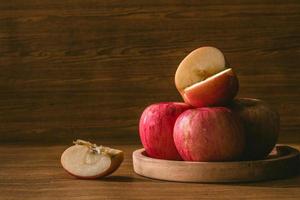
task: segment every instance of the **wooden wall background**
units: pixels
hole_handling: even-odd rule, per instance
[[[139,117],[145,106],[153,102],[181,100],[174,86],[173,77],[177,66],[187,53],[200,46],[212,45],[222,49],[231,65],[238,73],[241,85],[240,96],[260,98],[267,101],[279,110],[282,120],[281,142],[288,141],[291,135],[300,135],[300,27],[300,0],[259,0],[239,1],[235,0],[221,1],[217,0],[187,1],[173,0],[159,1],[137,0],[121,1],[83,0],[61,0],[57,1],[47,0],[12,0],[0,2],[0,143],[68,143],[76,138],[100,140],[103,144],[109,138],[118,143],[138,143],[137,125]]]

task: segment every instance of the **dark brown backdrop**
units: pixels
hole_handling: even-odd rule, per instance
[[[187,53],[200,46],[213,45],[223,50],[232,67],[237,71],[241,82],[240,96],[262,98],[278,109],[282,118],[282,142],[287,141],[290,135],[299,135],[300,112],[300,91],[299,87],[300,79],[300,0],[274,1],[237,1],[233,0],[223,1],[151,1],[144,0],[116,1],[101,1],[63,0],[57,1],[15,0],[1,2],[0,11],[0,142],[14,143],[19,142],[25,143],[42,142],[56,143],[69,142],[74,138],[95,139],[105,143],[107,138],[116,138],[116,142],[134,143],[138,141],[137,123],[140,115],[145,106],[153,102],[181,100],[174,86],[173,77],[177,66]]]

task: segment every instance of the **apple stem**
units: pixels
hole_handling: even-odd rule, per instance
[[[109,147],[105,147],[101,145],[99,146],[98,146],[95,144],[93,144],[87,141],[79,139],[75,140],[77,141],[73,141],[74,144],[79,145],[87,146],[90,150],[91,152],[96,154],[97,152],[97,154],[108,155],[112,156],[114,155],[113,152],[111,152]]]

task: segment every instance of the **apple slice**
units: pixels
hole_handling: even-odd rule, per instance
[[[237,77],[233,70],[229,68],[210,77],[191,86],[184,89],[183,93],[183,97],[186,103],[196,107],[213,106],[217,106],[224,105],[234,98],[238,91],[239,85]]]
[[[89,142],[82,140],[77,140],[73,142],[75,144],[64,151],[61,157],[61,163],[64,169],[70,174],[78,178],[85,179],[93,179],[103,177],[108,175],[112,173],[118,169],[124,158],[124,155],[122,151],[102,146],[98,146]]]
[[[188,55],[184,58],[177,69],[175,76],[175,84],[177,88],[180,93],[186,88],[200,81],[202,81],[215,74],[221,71],[225,70],[225,59],[223,53],[218,49],[214,47],[208,47],[202,47],[197,49],[193,51]]]

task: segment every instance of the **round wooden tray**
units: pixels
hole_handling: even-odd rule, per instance
[[[299,166],[299,152],[298,150],[288,146],[277,146],[265,160],[247,161],[219,162],[200,162],[178,161],[164,160],[151,158],[147,156],[144,149],[140,149],[133,152],[133,161],[134,171],[138,174],[146,177],[163,180],[185,182],[244,182],[257,181],[289,177],[297,174]]]

